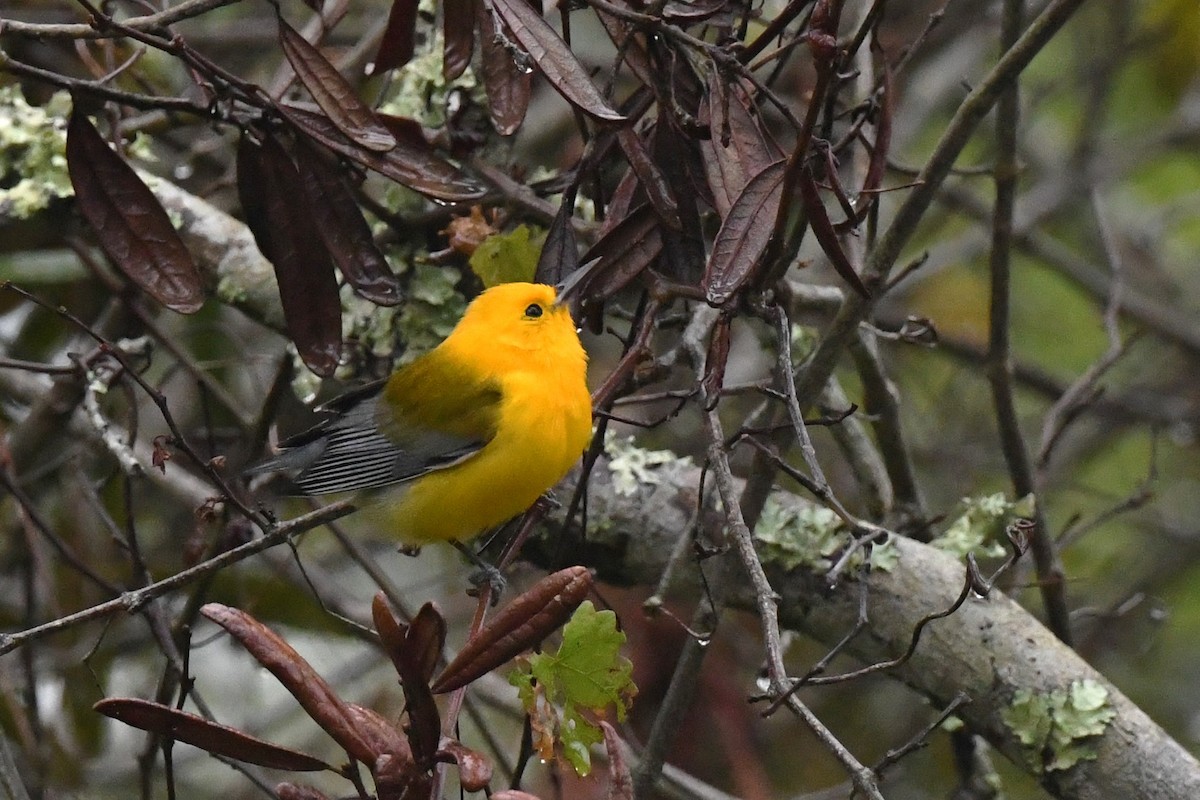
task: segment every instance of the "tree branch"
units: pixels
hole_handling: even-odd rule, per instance
[[[964,721],[1010,759],[1035,775],[1059,798],[1086,800],[1121,797],[1161,800],[1200,796],[1200,763],[1127,698],[1013,600],[994,590],[987,599],[970,599],[955,614],[931,624],[910,659],[889,673],[943,707],[962,691],[972,700],[959,711]],[[655,585],[680,529],[690,522],[699,469],[683,461],[662,466],[657,485],[644,485],[635,498],[616,495],[607,470],[598,465],[590,482],[591,527],[577,555],[581,562],[595,566],[603,579],[622,584]],[[944,552],[913,540],[893,537],[900,558],[893,570],[866,575],[868,631],[851,642],[846,650],[870,664],[896,656],[909,646],[913,628],[922,617],[950,606],[963,589],[964,563]],[[1094,743],[1097,758],[1069,769],[1040,775],[1002,716],[1019,688],[1041,695],[1066,689],[1074,682],[1091,679],[1105,688],[1116,716]],[[858,619],[861,588],[857,582],[846,581],[829,591],[824,572],[785,571],[768,562],[763,565],[779,598],[779,623],[831,644],[839,641]],[[756,609],[760,597],[748,580],[735,575],[728,587],[731,605]],[[677,582],[697,588],[695,572],[679,571]],[[781,502],[792,507],[804,504],[798,497],[780,494]],[[533,542],[526,552],[540,550],[541,542]]]

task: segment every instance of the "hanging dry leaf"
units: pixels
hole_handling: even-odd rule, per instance
[[[189,314],[199,310],[204,300],[202,282],[196,265],[157,199],[120,155],[109,147],[84,113],[75,108],[68,123],[66,150],[68,171],[80,211],[94,230],[101,247],[116,266],[137,285],[165,306],[177,312]]]
[[[312,756],[259,739],[241,731],[175,708],[150,701],[134,698],[107,698],[96,703],[93,707],[96,712],[136,728],[192,745],[213,754],[225,756],[246,763],[274,769],[293,771],[308,771],[331,770],[330,765]]]
[[[771,238],[781,196],[786,161],[781,160],[767,167],[749,180],[733,204],[714,240],[705,275],[705,289],[708,302],[715,307],[726,303],[758,269],[763,254]]]
[[[287,331],[305,364],[318,375],[329,376],[336,369],[341,353],[340,299],[331,259],[319,235],[298,173],[290,158],[275,138],[268,135],[260,146],[248,136],[243,136],[237,152],[238,190],[246,220],[262,253],[273,265],[277,279]]]
[[[526,52],[555,90],[576,107],[599,120],[610,122],[623,122],[626,118],[610,107],[591,80],[586,70],[560,36],[525,0],[484,0],[496,11],[516,41]]]
[[[318,153],[310,152],[296,164],[319,235],[338,269],[359,295],[379,305],[396,306],[403,300],[400,281],[390,268],[383,254],[376,245],[370,229],[342,175]]]
[[[482,0],[442,0],[443,60],[443,78],[448,82],[458,78],[470,64],[474,48],[474,39],[476,20],[476,6],[482,4]]]
[[[280,17],[278,21],[280,43],[288,60],[301,82],[333,124],[354,142],[371,151],[386,152],[397,146],[395,139],[370,108],[358,98],[353,87],[324,56],[321,52]]]
[[[244,612],[218,603],[208,603],[201,608],[202,614],[228,631],[261,664],[272,673],[297,700],[311,718],[315,721],[354,758],[368,765],[373,764],[377,755],[359,732],[354,715],[326,682],[290,645],[274,632]]]
[[[485,188],[440,156],[424,140],[398,139],[393,135],[397,145],[384,154],[366,149],[346,137],[325,115],[293,105],[279,104],[277,109],[301,133],[356,162],[433,199],[449,202],[461,202],[477,199],[485,195]]]
[[[418,8],[418,0],[393,0],[388,19],[375,57],[371,65],[370,74],[374,75],[406,64],[411,58],[414,52],[414,39]]]

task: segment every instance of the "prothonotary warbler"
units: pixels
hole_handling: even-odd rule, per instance
[[[554,286],[510,282],[489,288],[475,299],[451,334],[436,348],[383,380],[338,398],[325,407],[335,415],[284,444],[283,452],[254,471],[289,470],[305,494],[356,492],[367,520],[409,545],[450,540],[465,541],[520,514],[562,478],[586,448],[591,432],[591,402],[586,383],[587,358],[567,305],[558,298]]]

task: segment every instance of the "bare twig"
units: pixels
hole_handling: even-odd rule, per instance
[[[289,537],[345,516],[354,510],[353,504],[347,500],[333,503],[314,512],[269,527],[260,538],[237,547],[155,583],[134,590],[126,591],[111,600],[38,626],[14,633],[0,634],[0,656],[29,643],[87,622],[125,613],[136,612],[152,599],[165,595],[223,568],[286,541]]]
[[[1021,72],[1083,4],[1084,0],[1052,0],[987,75],[963,100],[918,176],[916,185],[901,204],[891,222],[869,254],[863,270],[863,281],[870,288],[884,283],[970,137],[997,101],[1002,90]],[[859,324],[869,314],[873,302],[855,293],[850,293],[798,379],[797,393],[802,406],[809,404],[824,385]]]
[[[1035,499],[1033,550],[1039,586],[1051,629],[1066,643],[1070,643],[1070,618],[1065,598],[1063,568],[1047,526],[1045,511],[1037,501],[1037,486],[1017,414],[1013,388],[1010,339],[1011,321],[1011,244],[1018,175],[1017,138],[1019,115],[1019,83],[1015,77],[1000,93],[996,119],[998,146],[995,167],[995,202],[992,217],[990,263],[991,284],[989,329],[988,374],[1001,444],[1015,497],[1033,495]],[[1018,37],[1024,13],[1024,0],[1005,0],[1001,31],[1001,47],[1011,47]]]
[[[36,23],[0,18],[0,33],[19,34],[41,39],[53,39],[57,38],[74,39],[109,38],[118,34],[101,30],[89,23]],[[184,0],[157,13],[129,18],[123,21],[123,25],[141,31],[155,30],[186,19],[199,16],[213,9],[239,2],[241,0]]]
[[[1045,472],[1055,446],[1072,420],[1078,417],[1078,412],[1097,395],[1099,380],[1123,354],[1125,350],[1119,327],[1119,319],[1123,289],[1121,259],[1097,194],[1093,189],[1090,199],[1106,258],[1112,273],[1109,298],[1104,313],[1104,327],[1108,342],[1107,350],[1073,382],[1046,413],[1036,463],[1039,473]]]

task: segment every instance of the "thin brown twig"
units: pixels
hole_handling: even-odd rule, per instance
[[[117,614],[135,612],[151,600],[169,593],[207,576],[216,571],[284,542],[289,537],[322,525],[351,513],[356,508],[350,500],[332,503],[318,510],[284,522],[268,526],[262,537],[225,552],[164,579],[140,588],[123,592],[113,599],[25,630],[11,633],[0,633],[0,656],[35,641],[90,621],[106,618]]]
[[[1037,501],[1038,487],[1017,414],[1013,384],[1011,345],[1011,265],[1012,235],[1018,176],[1017,150],[1019,115],[1019,79],[1015,78],[1000,92],[996,113],[997,153],[995,164],[995,199],[991,221],[989,335],[987,370],[1001,445],[1015,497],[1033,496],[1035,503],[1032,549],[1043,603],[1051,630],[1065,643],[1070,644],[1070,618],[1065,596],[1063,568],[1048,527],[1045,511]],[[1001,27],[1001,46],[1008,49],[1018,38],[1024,14],[1024,0],[1005,0]]]
[[[715,479],[724,510],[727,532],[740,559],[744,570],[754,590],[756,605],[765,642],[768,674],[772,690],[784,696],[789,709],[796,713],[847,771],[858,790],[873,800],[883,800],[873,773],[858,761],[854,756],[794,694],[787,694],[789,687],[779,633],[778,612],[778,595],[771,586],[754,548],[752,534],[743,516],[724,445],[724,434],[719,416],[715,407],[703,415],[706,436],[708,440],[708,462]]]
[[[0,34],[17,34],[39,39],[88,39],[111,38],[112,34],[98,29],[90,23],[36,23],[10,19],[0,19]],[[235,3],[241,0],[184,0],[156,13],[130,18],[123,21],[124,26],[142,31],[155,30],[194,17],[202,15],[214,9]]]
[[[1107,261],[1111,271],[1110,293],[1104,312],[1103,322],[1108,344],[1106,351],[1069,386],[1047,412],[1044,418],[1041,440],[1036,462],[1038,473],[1044,475],[1055,446],[1072,420],[1078,417],[1078,412],[1096,396],[1100,379],[1126,351],[1119,327],[1119,319],[1124,282],[1120,256],[1097,195],[1094,189],[1090,197],[1091,206],[1096,222]]]
[[[994,105],[1004,87],[1020,74],[1086,0],[1052,0],[981,81],[963,100],[918,176],[919,182],[901,203],[891,222],[867,257],[862,278],[868,288],[884,284],[969,139]],[[797,392],[802,406],[810,403],[824,385],[858,326],[871,310],[875,298],[867,299],[856,293],[850,293],[819,343],[798,381]]]

